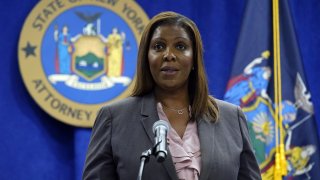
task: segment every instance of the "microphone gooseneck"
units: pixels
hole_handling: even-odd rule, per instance
[[[169,131],[169,127],[170,127],[167,121],[161,120],[157,120],[153,125],[153,132],[155,136],[155,142],[153,147],[143,152],[141,156],[140,157],[140,164],[137,180],[141,180],[142,179],[143,171],[145,163],[146,163],[149,161],[150,155],[154,155],[156,158],[158,163],[159,162],[163,162],[167,156],[167,132]]]
[[[154,154],[158,162],[163,162],[167,156],[167,134],[169,130],[169,126],[170,127],[167,121],[161,120],[157,120],[153,125],[153,132],[155,136]]]

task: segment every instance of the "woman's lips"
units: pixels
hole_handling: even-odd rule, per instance
[[[164,73],[166,75],[175,75],[178,71],[178,69],[174,67],[166,66],[160,69],[162,73]]]

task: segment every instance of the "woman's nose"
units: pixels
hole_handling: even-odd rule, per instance
[[[169,49],[171,48],[167,48],[165,52],[164,51],[163,60],[166,61],[172,61],[176,60],[176,56],[173,52],[173,51]]]

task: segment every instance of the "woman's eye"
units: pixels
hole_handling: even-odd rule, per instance
[[[158,43],[154,44],[153,48],[156,50],[160,50],[164,49],[164,45],[161,43]]]
[[[179,44],[175,47],[179,50],[185,50],[186,49],[186,45],[182,44]]]

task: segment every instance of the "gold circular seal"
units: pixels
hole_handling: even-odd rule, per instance
[[[60,121],[72,125],[82,127],[92,127],[98,110],[104,105],[128,96],[134,86],[133,81],[135,77],[136,61],[138,46],[142,32],[149,20],[145,12],[135,1],[129,0],[53,0],[49,1],[40,1],[34,8],[27,18],[22,29],[18,47],[19,67],[24,82],[29,92],[38,105],[49,114]]]

